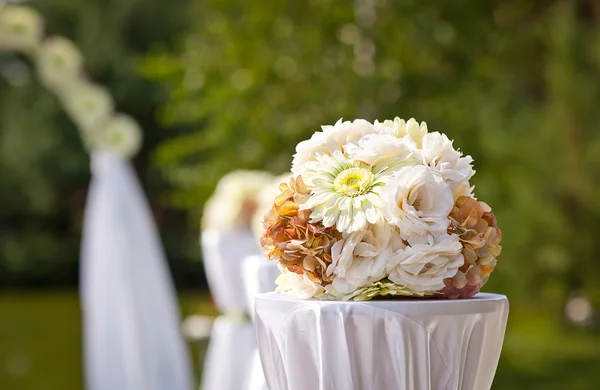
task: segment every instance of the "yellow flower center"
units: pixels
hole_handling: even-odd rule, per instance
[[[349,197],[354,197],[368,192],[372,188],[373,175],[368,169],[362,168],[349,168],[339,173],[333,182],[334,189],[338,194]]]

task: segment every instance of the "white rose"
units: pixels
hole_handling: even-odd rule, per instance
[[[475,173],[472,166],[473,160],[471,156],[462,157],[462,153],[454,149],[452,143],[445,134],[436,132],[426,134],[423,138],[421,153],[422,163],[438,170],[444,179],[450,186],[455,193],[455,198],[461,195],[467,195],[471,194],[472,189],[468,182]]]
[[[223,230],[251,229],[251,225],[258,208],[258,195],[262,189],[270,185],[274,177],[270,173],[263,171],[239,170],[228,173],[228,174],[222,177],[209,201],[205,204],[202,223],[203,229],[212,228]]]
[[[403,138],[408,135],[415,143],[418,148],[420,148],[424,135],[428,133],[427,124],[424,122],[419,123],[413,118],[406,121],[397,117],[393,120],[384,120],[383,122],[375,121],[374,126],[380,134],[390,134],[398,138]]]
[[[296,175],[304,173],[304,164],[309,161],[313,161],[318,153],[323,153],[331,156],[336,151],[343,151],[343,147],[349,142],[357,140],[367,134],[375,133],[376,131],[372,124],[365,120],[358,119],[351,122],[347,121],[343,123],[341,119],[335,125],[322,126],[322,132],[317,132],[308,140],[302,141],[297,145],[292,164],[292,173]]]
[[[62,94],[69,92],[69,89],[82,78],[83,57],[73,42],[63,37],[57,36],[46,39],[42,44],[39,51],[37,65],[40,78],[43,84],[49,89],[57,93]]]
[[[4,6],[0,5],[0,49],[21,50],[28,53],[32,52],[38,47],[43,35],[43,19],[36,11],[28,7],[9,5]]]
[[[107,89],[84,80],[80,81],[70,86],[68,90],[62,95],[63,105],[68,114],[84,134],[84,138],[90,140],[92,144],[98,141],[98,138],[108,122],[113,117],[113,101],[111,96]]]
[[[406,287],[417,292],[429,292],[441,290],[444,286],[443,280],[454,276],[465,261],[461,253],[462,246],[457,235],[442,234],[438,237],[431,236],[419,237],[414,237],[409,240],[409,246],[393,255],[390,262],[396,265],[390,270],[389,279],[395,283]]]
[[[132,118],[123,114],[119,114],[108,121],[106,126],[99,141],[102,147],[112,151],[125,158],[130,158],[138,152],[142,143],[142,132],[138,123]]]
[[[418,165],[410,167],[405,167],[398,171],[383,190],[382,197],[385,205],[383,211],[384,216],[388,222],[399,227],[401,236],[405,239],[415,235],[419,236],[445,233],[449,224],[448,216],[454,205],[453,193],[450,187],[443,179],[439,172],[427,166]]]
[[[386,268],[389,268],[388,262],[393,251],[399,249],[403,246],[396,229],[388,225],[380,226],[372,225],[369,229],[343,235],[343,239],[336,242],[331,248],[332,261],[327,270],[327,275],[332,277],[332,283],[325,288],[328,293],[338,298],[342,298],[360,288],[382,279],[386,276]]]
[[[281,273],[277,278],[275,282],[277,286],[276,291],[285,293],[291,296],[301,299],[306,299],[318,296],[324,292],[323,287],[312,281],[304,274],[300,275],[290,271],[278,264]]]
[[[347,144],[344,148],[347,155],[352,159],[360,161],[373,166],[385,164],[397,167],[408,165],[414,165],[419,162],[414,156],[414,142],[407,137],[403,138],[398,138],[390,134],[367,134],[356,141]]]

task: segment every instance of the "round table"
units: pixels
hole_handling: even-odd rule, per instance
[[[481,293],[470,299],[456,300],[412,299],[382,300],[363,302],[345,301],[298,300],[279,293],[267,293],[255,297],[255,325],[257,329],[258,345],[264,372],[270,390],[368,390],[391,389],[422,390],[490,390],[501,351],[508,314],[508,299],[502,295]]]

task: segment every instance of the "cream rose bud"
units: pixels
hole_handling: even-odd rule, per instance
[[[72,119],[82,131],[85,139],[92,145],[97,142],[109,120],[112,118],[114,105],[112,97],[107,89],[86,80],[79,80],[68,88],[61,96],[66,111]]]
[[[294,156],[291,170],[294,175],[303,174],[305,162],[314,161],[318,154],[332,155],[336,151],[343,151],[343,147],[349,142],[355,141],[367,134],[375,133],[376,131],[372,124],[365,120],[358,119],[351,122],[349,121],[344,122],[340,119],[335,125],[322,126],[322,132],[317,132],[308,140],[303,141],[298,144],[296,148],[296,153]]]
[[[288,270],[280,265],[278,266],[281,272],[274,283],[277,285],[276,291],[285,293],[300,299],[306,299],[318,296],[324,292],[323,287],[312,281],[304,274],[297,274]]]
[[[0,4],[0,48],[4,48],[12,50],[18,50],[30,53],[34,52],[42,38],[44,29],[43,20],[40,14],[34,10],[28,7],[13,5],[4,5]]]
[[[138,123],[130,116],[123,114],[119,114],[110,119],[106,125],[99,140],[101,146],[112,151],[125,158],[132,158],[139,150],[142,143],[142,131]]]
[[[471,156],[467,156],[463,157],[462,153],[454,149],[453,145],[453,141],[449,140],[447,136],[438,132],[425,134],[422,141],[421,155],[422,163],[438,170],[444,179],[450,186],[453,192],[457,192],[457,197],[461,195],[467,195],[471,192],[471,187],[468,182],[475,173],[472,164],[473,160]]]
[[[448,216],[454,205],[453,193],[450,187],[443,179],[440,173],[431,167],[418,165],[403,168],[397,172],[384,188],[381,196],[384,203],[383,214],[388,222],[399,227],[402,238],[407,239],[413,236],[423,236],[429,234],[438,234],[445,233],[449,223]]]
[[[407,247],[393,255],[389,262],[396,265],[390,270],[389,279],[393,282],[418,292],[431,292],[441,290],[444,286],[443,280],[454,276],[465,261],[461,253],[462,246],[457,235],[442,234],[436,237],[431,235],[411,238]]]
[[[60,94],[70,92],[72,86],[82,78],[83,56],[73,42],[63,37],[57,36],[46,39],[42,44],[39,50],[37,63],[39,75],[42,82],[46,87]]]
[[[414,141],[417,147],[420,148],[422,143],[422,138],[428,133],[427,124],[424,122],[419,123],[413,118],[406,121],[397,117],[393,120],[384,120],[383,122],[375,121],[374,126],[380,134],[390,134],[398,138],[403,138],[407,136]]]

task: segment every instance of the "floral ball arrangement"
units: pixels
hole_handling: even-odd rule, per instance
[[[444,133],[428,132],[426,122],[396,119],[372,123],[364,120],[338,121],[334,126],[324,126],[309,139],[298,144],[292,165],[292,176],[278,187],[280,191],[264,221],[265,229],[260,241],[269,259],[278,262],[282,273],[277,280],[277,290],[301,298],[365,300],[388,295],[415,297],[468,298],[478,293],[495,267],[501,250],[501,232],[488,205],[475,199],[470,181],[474,174],[471,157],[462,155]]]
[[[263,189],[273,184],[274,176],[268,172],[257,170],[236,170],[224,175],[219,181],[215,191],[205,204],[202,220],[202,230],[213,229],[221,231],[251,230],[254,218],[260,207],[260,194]]]

